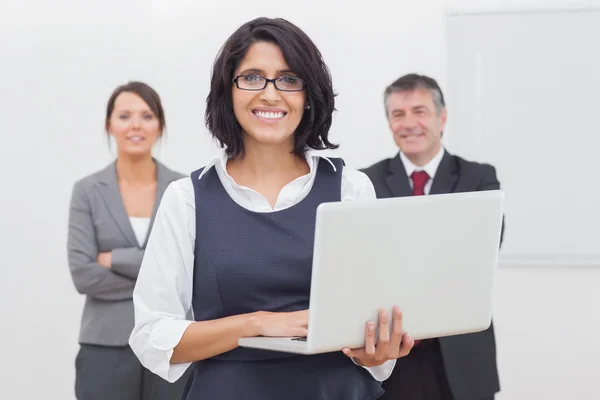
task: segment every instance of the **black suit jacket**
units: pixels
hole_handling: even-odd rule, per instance
[[[496,359],[496,350],[493,324],[485,331],[476,333],[439,338],[439,342],[447,378],[455,400],[476,400],[490,397],[500,390]],[[472,162],[450,154],[446,151],[433,179],[430,194],[466,192],[500,189],[494,166]],[[409,179],[399,155],[386,159],[362,170],[372,181],[378,198],[412,196]],[[402,379],[393,373],[389,380]],[[395,398],[388,390],[389,398]]]

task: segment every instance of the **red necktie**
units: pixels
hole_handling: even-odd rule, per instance
[[[426,185],[430,178],[426,171],[414,171],[411,176],[413,183],[413,195],[417,196],[425,194],[424,189]]]
[[[415,171],[411,174],[411,178],[413,182],[413,195],[418,196],[425,195],[424,189],[426,185],[430,178],[426,171]],[[416,339],[414,345],[417,346],[421,341]]]

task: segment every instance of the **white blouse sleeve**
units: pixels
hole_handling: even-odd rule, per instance
[[[129,344],[140,361],[146,368],[169,382],[174,382],[182,376],[191,363],[171,364],[170,360],[175,347],[192,321],[187,318],[191,313],[195,233],[195,209],[193,187],[190,176],[171,183],[164,193],[155,218],[133,295],[135,314],[135,325],[129,340]]]

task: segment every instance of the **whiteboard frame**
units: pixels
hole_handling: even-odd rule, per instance
[[[570,254],[562,254],[551,257],[547,255],[530,253],[531,254],[518,254],[514,255],[506,254],[502,255],[500,251],[499,264],[500,267],[516,267],[525,268],[529,267],[536,268],[547,267],[556,268],[587,268],[591,267],[600,268],[600,256],[596,255],[591,255],[588,257]]]
[[[545,13],[559,13],[570,12],[593,11],[600,11],[600,5],[596,2],[587,1],[589,2],[579,2],[579,4],[564,6],[555,5],[553,6],[531,5],[499,7],[484,6],[480,7],[475,6],[471,7],[448,7],[444,8],[444,27],[446,31],[446,26],[447,17],[462,16],[514,14]]]
[[[500,7],[492,7],[488,6],[480,7],[475,6],[469,7],[445,7],[443,14],[444,50],[443,58],[444,72],[446,79],[450,79],[449,70],[448,53],[450,47],[448,29],[448,20],[453,17],[468,16],[477,16],[519,14],[532,14],[536,13],[543,14],[591,11],[600,11],[600,5],[589,2],[580,2],[580,4],[565,6],[553,6],[531,5]],[[586,268],[593,267],[600,268],[600,253],[582,256],[578,254],[557,254],[552,256],[533,253],[513,254],[500,252],[499,257],[499,267],[540,268]]]

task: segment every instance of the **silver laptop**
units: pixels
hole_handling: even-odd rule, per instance
[[[239,346],[303,354],[314,354],[341,350],[345,347],[359,348],[364,346],[365,326],[368,320],[377,321],[377,308],[386,307],[390,316],[394,305],[399,305],[404,315],[404,328],[415,340],[484,331],[491,323],[494,278],[497,265],[503,214],[504,192],[490,191],[383,199],[361,202],[322,203],[317,210],[308,331],[307,338],[252,337],[239,339]]]

